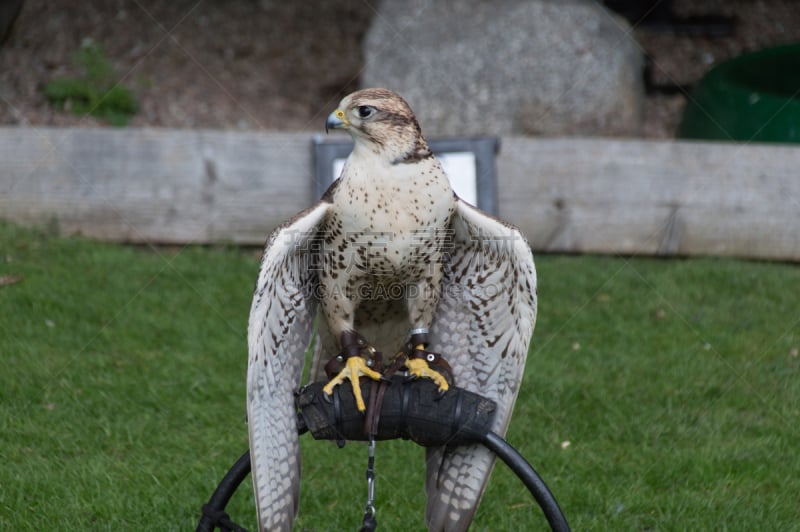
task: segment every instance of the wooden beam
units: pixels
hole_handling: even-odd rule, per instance
[[[685,255],[715,255],[800,260],[800,148],[786,145],[645,141],[610,139],[541,139],[504,137],[497,161],[499,215],[522,228],[535,250],[561,252]],[[77,233],[110,241],[170,243],[230,242],[261,245],[271,228],[312,203],[311,134],[303,133],[199,131],[152,129],[72,129],[0,127],[0,218],[32,226],[55,222],[63,234]]]
[[[309,135],[286,133],[250,133],[147,129],[50,129],[0,128],[0,159],[5,167],[0,178],[0,217],[24,224],[41,225],[55,220],[63,234],[77,233],[110,241],[169,243],[210,242],[263,243],[270,229],[311,203],[311,152]]]
[[[505,138],[498,161],[498,183],[500,216],[521,226],[535,249],[558,252],[685,255],[715,255],[800,260],[800,147],[784,145],[614,140],[610,139],[548,139]]]

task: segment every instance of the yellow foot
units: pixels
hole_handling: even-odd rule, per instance
[[[346,367],[328,382],[323,388],[323,392],[327,395],[331,395],[335,386],[342,384],[346,379],[351,382],[358,410],[364,412],[366,408],[361,392],[359,381],[359,376],[366,376],[374,380],[381,380],[381,374],[369,368],[364,359],[359,356],[352,356],[346,360]]]
[[[440,393],[446,392],[449,388],[449,384],[443,375],[437,371],[430,369],[427,361],[420,358],[409,358],[405,364],[411,376],[418,377],[423,377],[432,379],[434,383],[438,385]]]

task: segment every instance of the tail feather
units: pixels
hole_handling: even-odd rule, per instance
[[[460,532],[468,529],[488,481],[496,456],[482,445],[470,445],[449,449],[441,447],[428,449],[426,455],[426,491],[427,497],[426,522],[430,532]]]

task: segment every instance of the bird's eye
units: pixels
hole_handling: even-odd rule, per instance
[[[375,112],[375,108],[374,108],[370,106],[364,105],[358,107],[357,111],[359,118],[365,119],[366,118],[370,117]]]

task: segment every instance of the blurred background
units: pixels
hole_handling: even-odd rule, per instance
[[[362,86],[387,86],[408,99],[428,138],[485,135],[500,139],[495,157],[498,215],[522,228],[536,256],[541,308],[508,439],[532,462],[553,491],[575,530],[797,530],[800,522],[800,354],[800,179],[800,107],[800,45],[800,16],[800,2],[793,0],[505,0],[314,1],[236,0],[0,0],[0,464],[0,530],[190,530],[223,474],[248,445],[244,411],[247,319],[263,242],[271,229],[318,199],[314,147],[346,140],[346,134],[322,137],[325,118],[344,95]],[[353,530],[363,509],[365,448],[348,444],[344,450],[303,438],[303,496],[296,530]],[[376,482],[380,524],[388,530],[423,530],[422,450],[399,441],[380,446]],[[507,468],[497,467],[472,530],[545,530],[542,513]],[[246,481],[226,510],[243,526],[255,529],[252,489]],[[776,46],[789,53],[757,55],[702,87],[729,60]],[[695,110],[693,132],[683,117]]]
[[[321,130],[323,117],[342,96],[362,85],[388,85],[408,98],[429,134],[492,134],[673,137],[691,89],[710,68],[741,53],[800,40],[800,6],[792,0],[553,1],[499,2],[364,2],[360,0],[336,0],[323,2],[237,1],[116,1],[12,0],[2,2],[0,64],[0,125],[96,126],[108,121],[63,111],[65,101],[47,96],[46,88],[53,80],[85,77],[86,64],[78,58],[81,48],[96,45],[110,62],[113,83],[130,90],[137,106],[128,123],[134,126],[260,130]]]

